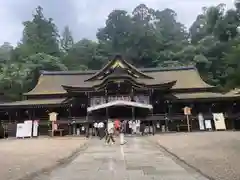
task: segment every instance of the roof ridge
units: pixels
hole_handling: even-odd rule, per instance
[[[39,72],[43,75],[90,75],[95,73],[101,70],[94,70],[78,71],[47,71],[43,70]],[[143,72],[151,72],[168,71],[172,71],[185,70],[189,70],[194,69],[192,70],[197,70],[195,66],[179,66],[175,67],[170,67],[172,68],[166,67],[162,67],[146,68],[139,68],[137,69]]]

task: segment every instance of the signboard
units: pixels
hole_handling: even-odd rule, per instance
[[[199,113],[198,117],[199,125],[200,130],[205,130],[204,122],[204,118],[202,114],[203,113]]]
[[[34,123],[30,120],[26,120],[28,121],[24,121],[24,133],[25,137],[31,137],[32,135],[32,123]]]
[[[16,135],[17,138],[31,137],[32,135],[32,121],[30,120],[28,121],[24,121],[24,123],[19,123],[17,124]]]
[[[55,112],[51,112],[50,114],[49,112],[49,121],[56,121],[57,119],[57,115],[59,114]]]
[[[95,97],[91,98],[90,102],[91,106],[100,105],[106,103],[106,98],[102,96],[103,97]],[[131,101],[131,96],[126,96],[122,95],[124,96],[108,96],[107,99],[108,97],[108,102],[110,102],[120,100],[127,101]],[[149,96],[145,95],[137,95],[139,96],[134,96],[134,101],[137,102],[145,104],[149,104]]]
[[[17,138],[21,138],[25,137],[24,128],[25,124],[23,123],[18,123],[17,126],[16,132],[16,136]]]
[[[223,113],[213,113],[213,117],[216,130],[226,130],[226,129],[225,119]]]
[[[212,129],[212,127],[211,120],[205,120],[205,125],[206,129]]]
[[[184,115],[191,115],[191,108],[186,106],[187,107],[184,107],[183,111],[184,109]]]
[[[38,120],[34,120],[33,123],[33,137],[37,137],[38,135],[38,131],[39,121]]]

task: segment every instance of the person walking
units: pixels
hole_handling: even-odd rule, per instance
[[[104,124],[101,120],[98,124],[98,128],[100,140],[104,137]]]
[[[137,132],[136,127],[136,121],[133,121],[132,124],[132,134],[136,134],[136,130]]]
[[[109,142],[112,141],[112,144],[115,143],[114,136],[113,138],[114,130],[114,125],[113,121],[109,120],[108,122],[107,129],[108,136],[107,137],[107,144],[111,143]]]
[[[142,136],[144,136],[145,132],[145,126],[144,122],[141,122],[140,127],[140,131]]]
[[[140,120],[136,120],[136,133],[139,134],[140,132]]]
[[[126,125],[127,121],[124,120],[120,125],[120,145],[124,145],[126,142],[124,138],[124,134],[126,131],[126,127],[127,123]]]
[[[98,123],[96,121],[93,125],[94,129],[94,133],[93,134],[94,136],[98,136],[99,135],[98,130]]]
[[[120,122],[117,118],[114,122],[115,135],[119,135],[120,127]]]

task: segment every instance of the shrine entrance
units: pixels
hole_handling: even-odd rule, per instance
[[[151,115],[152,105],[133,102],[131,101],[125,101],[117,100],[119,101],[114,101],[107,103],[91,107],[88,108],[88,115],[92,117],[90,118],[93,119],[93,122],[102,121],[106,123],[108,119],[114,120],[118,119],[122,122],[127,120],[126,133],[129,134],[134,134],[134,132],[140,131],[140,124],[144,123],[144,127],[145,127],[151,124],[150,121],[146,121],[146,120],[150,113]]]

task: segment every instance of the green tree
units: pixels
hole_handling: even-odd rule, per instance
[[[70,70],[78,70],[93,69],[97,69],[101,68],[103,63],[106,59],[98,52],[98,44],[95,42],[90,40],[84,39],[83,39],[78,42],[69,50],[67,55],[64,57],[63,62]]]
[[[227,66],[226,70],[227,76],[226,87],[230,88],[239,87],[240,85],[240,73],[239,75],[240,68],[240,64],[239,60],[240,56],[240,45],[239,45],[232,47],[231,51],[226,54],[225,55],[224,59]]]
[[[23,34],[23,36],[20,47],[22,47],[24,50],[25,55],[27,56],[38,53],[45,53],[56,57],[60,56],[59,41],[59,35],[55,24],[54,24],[52,19],[47,19],[44,17],[43,10],[39,5],[36,9],[36,11],[33,15],[33,19],[31,21],[27,21],[23,23],[24,27]]]
[[[61,42],[61,47],[62,49],[65,53],[69,51],[72,47],[74,43],[74,40],[71,32],[68,26],[67,25],[64,29],[60,42]]]
[[[1,90],[5,95],[11,99],[15,99],[16,100],[21,98],[21,94],[30,90],[35,86],[41,70],[47,70],[51,71],[58,70],[67,70],[67,67],[60,62],[59,58],[51,56],[47,54],[43,53],[39,53],[28,57],[24,59],[24,63],[20,62],[14,62],[5,64],[1,69],[0,78],[0,84]]]
[[[123,10],[115,10],[108,15],[108,19],[106,21],[106,26],[103,28],[99,29],[98,34],[97,32],[97,37],[100,42],[100,43],[109,44],[111,47],[110,51],[113,53],[122,53],[124,54],[126,50],[126,44],[129,39],[130,34],[131,32],[132,24],[130,15],[125,11]]]
[[[7,42],[4,42],[3,45],[0,46],[0,61],[1,63],[5,63],[9,61],[11,57],[11,53],[13,49],[13,45],[12,47],[11,44]]]

